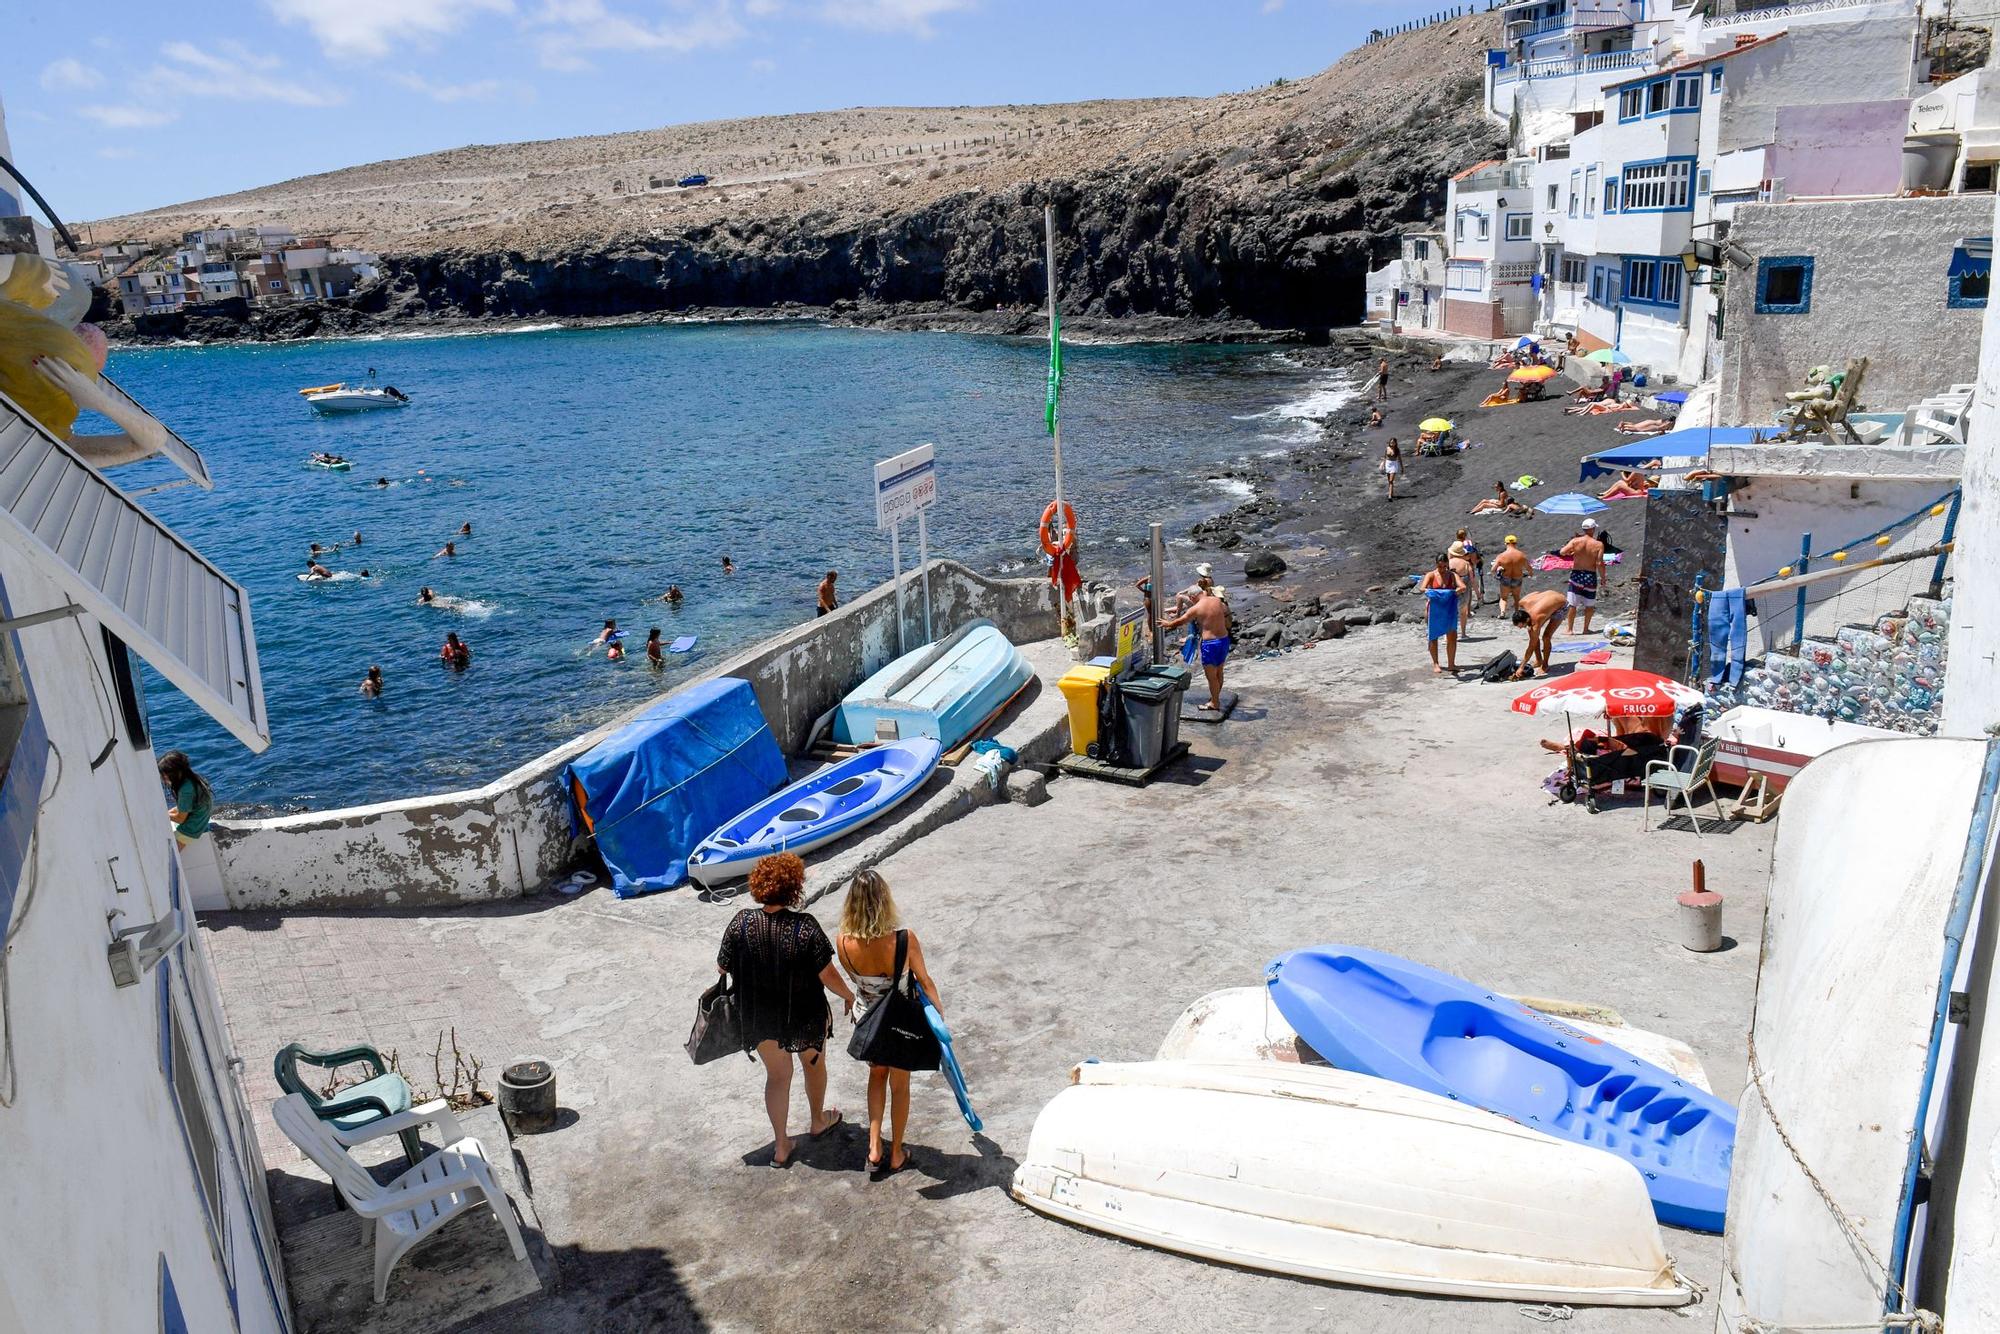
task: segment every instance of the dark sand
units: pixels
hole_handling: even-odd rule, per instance
[[[1626,441],[1612,423],[1650,417],[1646,411],[1590,417],[1564,415],[1575,381],[1562,374],[1550,382],[1546,401],[1484,409],[1479,401],[1505,381],[1507,372],[1457,364],[1430,371],[1431,354],[1391,354],[1391,387],[1382,428],[1366,428],[1372,389],[1323,422],[1323,441],[1303,447],[1259,481],[1259,497],[1223,523],[1241,535],[1240,546],[1215,550],[1211,520],[1200,559],[1212,560],[1242,627],[1253,627],[1318,595],[1325,610],[1355,605],[1395,609],[1403,619],[1421,619],[1423,603],[1408,591],[1409,575],[1424,572],[1464,526],[1489,560],[1512,532],[1531,557],[1559,547],[1578,531],[1578,517],[1469,515],[1474,503],[1492,494],[1493,482],[1533,474],[1542,484],[1514,495],[1530,506],[1565,491],[1595,495],[1611,483],[1609,476],[1578,483],[1580,457]],[[1610,620],[1630,622],[1635,607],[1644,503],[1621,499],[1594,517],[1625,553],[1600,595],[1595,626]],[[1493,617],[1497,588],[1488,577],[1486,604],[1476,616],[1460,665],[1490,656],[1494,639],[1518,651],[1523,633]],[[1453,421],[1469,447],[1449,457],[1416,456],[1417,423],[1435,415]],[[1289,565],[1279,578],[1252,582],[1243,577],[1243,558],[1257,550],[1275,550]],[[1404,448],[1404,470],[1391,503],[1378,467],[1384,444],[1393,436]],[[1327,352],[1327,365],[1353,365],[1356,378],[1373,373],[1374,358]],[[1565,573],[1530,571],[1524,591],[1563,588]],[[1277,515],[1258,512],[1273,500]]]

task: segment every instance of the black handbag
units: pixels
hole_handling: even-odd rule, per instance
[[[721,977],[699,997],[697,1004],[697,1013],[686,1042],[686,1049],[693,1063],[700,1065],[743,1051],[740,1001],[729,977]]]
[[[906,979],[907,932],[897,930],[893,974],[889,991],[869,1009],[852,1034],[848,1048],[849,1056],[866,1063],[909,1071],[935,1071],[941,1067],[942,1049],[914,992],[914,978]]]

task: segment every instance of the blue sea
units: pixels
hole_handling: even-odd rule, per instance
[[[926,441],[936,445],[940,495],[930,526],[932,551],[989,572],[1037,572],[1036,519],[1053,490],[1042,419],[1046,346],[1033,340],[748,323],[539,331],[116,351],[109,371],[207,456],[217,489],[164,489],[143,502],[249,590],[274,743],[254,756],[156,676],[148,681],[156,747],[187,749],[226,806],[286,812],[421,795],[482,783],[684,680],[727,653],[811,615],[819,575],[835,567],[848,597],[890,577],[890,543],[873,526],[872,463]],[[1087,576],[1135,568],[1151,519],[1177,530],[1237,502],[1246,487],[1215,478],[1218,467],[1284,451],[1330,387],[1271,348],[1067,346],[1063,415],[1067,491],[1079,511]],[[411,396],[406,409],[321,419],[297,395],[301,387],[368,375]],[[662,674],[646,667],[641,644],[651,625],[699,644]],[[613,664],[589,646],[607,616],[629,631],[627,660]],[[438,665],[438,646],[453,629],[471,646],[472,667],[458,674]],[[310,542],[346,544],[323,559],[338,580],[301,583]],[[129,491],[179,475],[157,460],[120,471]],[[388,688],[378,701],[357,692],[369,664],[382,666]],[[345,475],[306,467],[316,449],[352,459]],[[423,585],[452,601],[445,608],[418,605]],[[656,601],[670,583],[686,592],[678,609]]]

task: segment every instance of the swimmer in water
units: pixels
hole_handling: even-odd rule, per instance
[[[353,534],[351,544],[356,547],[363,545],[363,534],[358,530]]]
[[[379,698],[382,693],[384,684],[382,670],[379,665],[370,664],[359,689],[362,696],[368,698]]]
[[[471,536],[473,532],[472,524],[468,521],[461,524],[457,535],[466,536]]]
[[[391,484],[389,480],[385,477],[379,477],[374,485],[378,488],[388,488]]]
[[[358,573],[358,578],[363,579],[367,579],[371,578],[371,571],[364,567]]]
[[[455,558],[457,554],[455,542],[447,541],[443,547],[433,558]]]
[[[661,630],[658,626],[650,628],[645,646],[646,655],[649,665],[658,668],[664,666],[663,646],[661,640]]]
[[[662,600],[671,605],[677,606],[682,603],[684,596],[682,589],[676,584],[669,587]]]
[[[423,586],[420,590],[417,600],[419,605],[434,605],[437,601],[437,596],[429,586]]]
[[[736,571],[732,560],[726,553],[722,558],[722,570],[725,575],[733,575]]]
[[[321,554],[329,549],[324,547],[319,543],[315,541],[310,544],[310,556],[316,560]]]
[[[607,642],[607,661],[620,661],[626,656],[620,639],[613,639]]]
[[[448,632],[445,642],[440,651],[440,661],[457,670],[463,670],[469,665],[471,658],[469,647],[462,642],[456,632]]]
[[[314,559],[309,556],[306,577],[310,580],[326,580],[332,578],[332,572]]]
[[[604,622],[603,628],[593,641],[593,645],[614,643],[621,637],[615,619],[607,618]]]

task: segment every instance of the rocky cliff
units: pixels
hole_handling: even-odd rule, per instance
[[[333,199],[367,224],[323,230],[383,248],[384,279],[346,301],[230,317],[169,315],[126,326],[126,336],[303,336],[387,322],[632,316],[720,308],[825,307],[867,318],[911,310],[1006,324],[1044,301],[1042,203],[1054,203],[1059,231],[1059,285],[1066,313],[1112,321],[1144,316],[1310,331],[1359,319],[1363,276],[1403,230],[1440,214],[1449,174],[1499,150],[1505,129],[1481,114],[1480,53],[1491,38],[1492,16],[1477,15],[1360,48],[1314,78],[1216,98],[1035,108],[831,113],[446,154],[367,167],[98,225],[100,232],[285,218],[302,229],[340,220]],[[352,200],[412,198],[412,183],[477,181],[449,215]],[[674,162],[727,162],[732,172],[699,189],[672,190]]]

